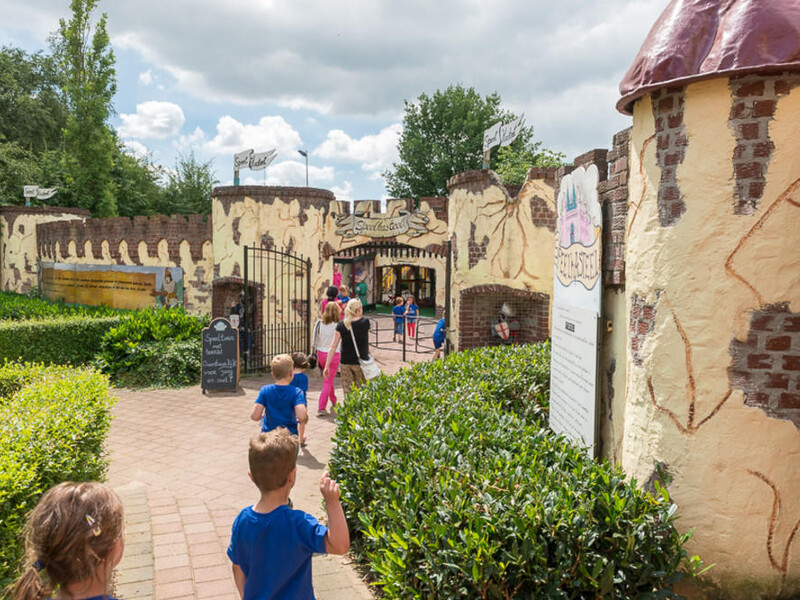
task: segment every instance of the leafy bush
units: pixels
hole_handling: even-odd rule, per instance
[[[6,364],[0,368],[0,380],[3,391],[12,393],[0,400],[0,586],[5,587],[14,576],[21,556],[20,532],[26,515],[33,507],[42,493],[57,483],[68,480],[83,481],[104,479],[108,462],[103,453],[103,444],[109,429],[112,403],[107,377],[91,370],[37,365]]]
[[[196,383],[200,379],[201,345],[200,336],[203,328],[208,326],[209,318],[188,315],[183,309],[147,309],[126,314],[118,325],[108,331],[102,340],[95,364],[103,371],[109,374],[115,382],[125,385],[142,386],[172,386]]]
[[[354,552],[365,561],[386,598],[590,598],[667,598],[687,556],[681,545],[687,540],[673,528],[674,508],[664,490],[656,498],[626,482],[622,470],[589,459],[582,450],[545,427],[548,391],[549,345],[535,345],[460,352],[442,361],[417,365],[391,378],[383,376],[350,397],[339,413],[331,470],[342,486],[343,504],[354,534]]]
[[[124,312],[104,306],[87,306],[75,304],[67,304],[60,301],[54,302],[43,299],[11,292],[0,292],[0,320],[20,320],[43,319],[64,316],[86,316],[101,317],[116,316]]]
[[[106,332],[120,323],[122,316],[92,318],[84,316],[62,316],[42,320],[0,321],[0,360],[16,360],[54,364],[86,364],[92,361]]]

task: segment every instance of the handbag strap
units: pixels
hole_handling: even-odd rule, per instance
[[[349,328],[349,329],[355,350],[356,353],[359,360],[360,361],[365,360],[361,358],[357,344],[354,336],[354,332],[352,328],[352,321],[351,323],[351,328]]]

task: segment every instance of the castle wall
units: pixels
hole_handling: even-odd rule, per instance
[[[627,330],[626,381],[611,376],[616,395],[625,392],[623,435],[615,428],[605,454],[618,457],[625,470],[639,481],[647,481],[661,464],[673,478],[668,490],[679,507],[679,529],[696,528],[688,549],[716,565],[708,575],[726,597],[772,597],[800,592],[800,549],[796,536],[800,513],[800,290],[800,258],[796,246],[800,222],[800,76],[748,76],[729,79],[719,78],[655,92],[636,101],[630,143],[629,198],[624,270],[627,328],[616,313],[613,347],[618,349],[620,330]],[[619,415],[620,403],[613,401],[613,414]],[[621,299],[616,299],[614,311],[621,310]]]

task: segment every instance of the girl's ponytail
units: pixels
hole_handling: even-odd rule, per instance
[[[51,597],[55,590],[55,586],[53,586],[49,580],[45,581],[44,574],[37,566],[38,560],[28,566],[16,582],[11,590],[10,597],[14,600],[40,600]]]

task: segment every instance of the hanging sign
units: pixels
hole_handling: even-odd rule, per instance
[[[411,212],[401,209],[396,216],[364,216],[358,213],[351,215],[341,215],[336,220],[336,234],[349,238],[361,235],[374,238],[388,238],[406,234],[410,237],[417,237],[429,232],[427,225],[429,218],[425,213],[419,211]]]

